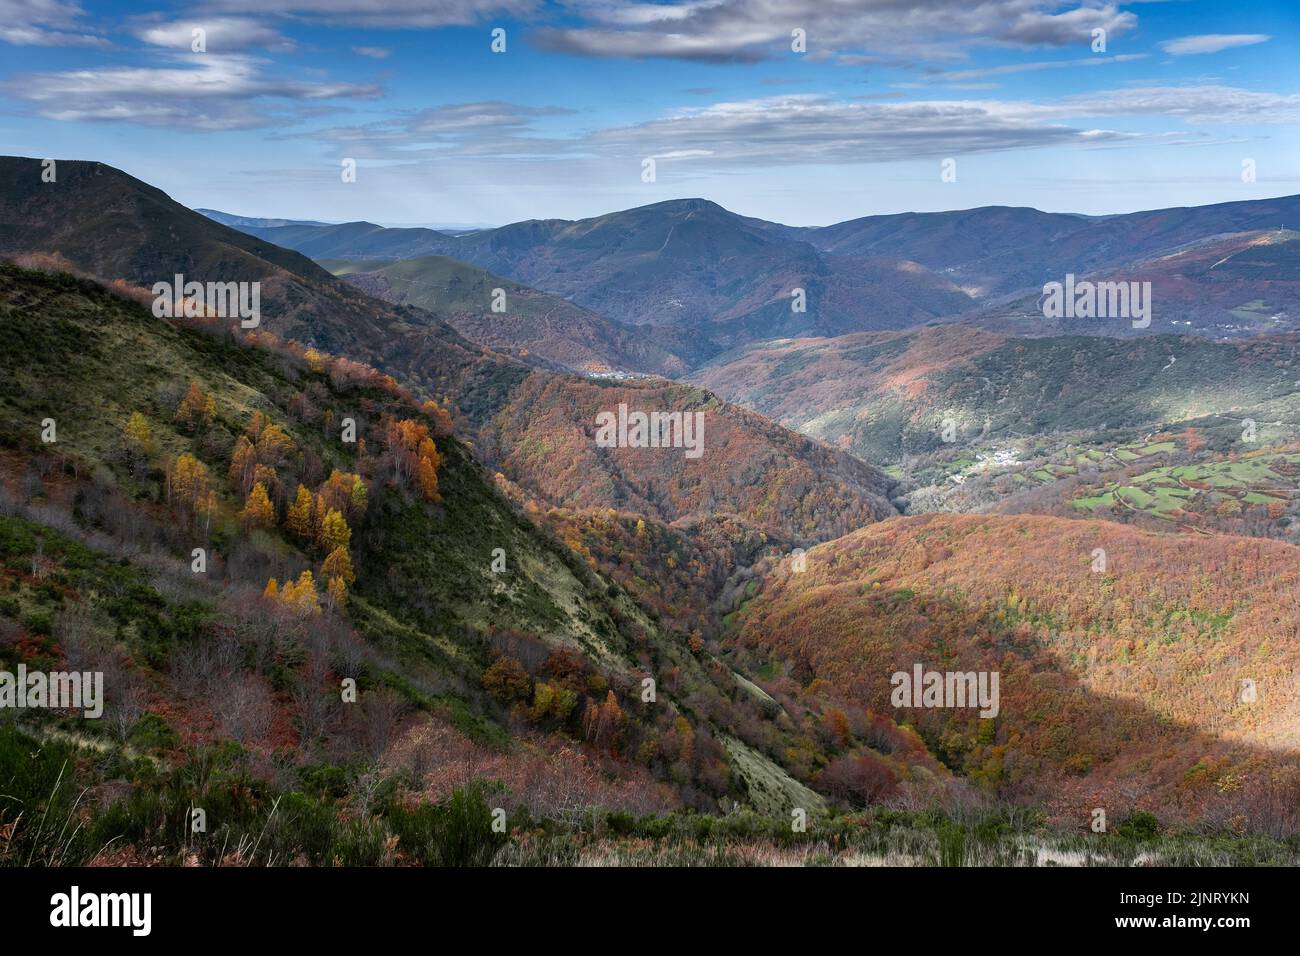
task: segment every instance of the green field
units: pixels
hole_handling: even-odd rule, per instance
[[[1126,484],[1107,486],[1102,492],[1078,496],[1071,502],[1076,509],[1095,512],[1119,505],[1164,519],[1176,519],[1184,513],[1201,514],[1233,501],[1241,505],[1265,506],[1288,503],[1295,491],[1300,475],[1300,454],[1264,454],[1249,459],[1157,468],[1129,479]],[[1167,442],[1145,447],[1163,451]]]

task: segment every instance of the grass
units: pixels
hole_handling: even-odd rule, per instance
[[[1114,484],[1099,493],[1081,495],[1072,501],[1075,508],[1095,512],[1121,501],[1133,509],[1162,519],[1177,519],[1183,514],[1201,515],[1232,501],[1243,505],[1266,506],[1288,503],[1297,490],[1297,477],[1300,473],[1300,454],[1266,453],[1253,457],[1156,468],[1130,478],[1125,485]],[[1168,450],[1160,446],[1159,453]]]
[[[4,866],[67,866],[114,862],[196,863],[204,865],[444,866],[701,865],[1153,866],[1295,865],[1300,862],[1300,843],[1246,835],[1229,830],[1169,831],[1149,814],[1137,813],[1116,822],[1109,832],[1082,834],[1053,827],[1037,810],[994,805],[954,814],[932,809],[903,811],[876,806],[856,813],[810,813],[803,833],[793,828],[788,814],[744,810],[724,815],[681,813],[639,816],[595,808],[566,820],[532,818],[524,811],[496,812],[501,786],[489,780],[471,782],[437,803],[410,805],[400,773],[377,781],[366,814],[349,811],[345,795],[356,771],[342,767],[304,767],[297,786],[276,788],[248,775],[242,753],[230,746],[196,756],[196,762],[170,770],[140,760],[128,763],[133,785],[109,799],[88,799],[87,791],[72,784],[72,770],[87,759],[68,743],[39,741],[7,723],[0,728],[0,860]],[[207,832],[193,833],[187,823],[193,806],[206,810]]]

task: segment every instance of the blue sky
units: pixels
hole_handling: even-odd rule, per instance
[[[250,215],[392,223],[501,223],[528,218],[577,218],[672,198],[703,195],[739,213],[813,226],[869,214],[1006,204],[1094,214],[1292,194],[1300,191],[1300,9],[1294,0],[1111,3],[1046,0],[694,0],[682,3],[514,0],[225,0],[183,5],[115,0],[0,0],[0,141],[6,154],[102,160],[157,185],[184,203]],[[342,182],[342,160],[356,160],[356,182]],[[807,37],[804,53],[791,50],[795,29]],[[505,52],[491,50],[496,29],[504,30]],[[946,159],[955,160],[955,182],[941,176]],[[205,30],[205,51],[192,49],[198,28]],[[655,159],[654,182],[642,178],[648,158]],[[1242,181],[1248,159],[1255,179]]]

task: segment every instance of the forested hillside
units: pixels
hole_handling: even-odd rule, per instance
[[[1140,809],[1171,818],[1240,822],[1282,833],[1295,827],[1300,686],[1300,603],[1293,599],[1300,576],[1300,548],[1247,538],[1150,534],[1109,523],[1032,516],[924,515],[872,526],[809,551],[805,572],[792,574],[789,561],[765,575],[755,596],[737,617],[731,645],[785,662],[801,682],[826,682],[845,691],[859,706],[903,715],[947,765],[992,792],[1046,802],[1063,819],[1086,826],[1091,808]],[[973,709],[892,707],[891,675],[918,665],[942,671],[1000,672],[1000,711],[982,720]]]

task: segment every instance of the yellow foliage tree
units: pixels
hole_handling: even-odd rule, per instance
[[[436,470],[436,464],[425,458],[421,458],[417,468],[417,481],[421,493],[428,501],[436,503],[441,500],[438,488],[438,480]]]
[[[453,433],[453,424],[450,414],[434,400],[425,400],[421,407],[421,411],[433,421],[435,434],[445,437]]]
[[[265,426],[261,431],[256,441],[256,456],[258,463],[273,468],[279,468],[293,451],[295,447],[293,440],[280,426],[272,423]]]
[[[256,410],[252,416],[248,430],[249,435],[255,442],[265,427],[269,424],[269,419],[260,410]]]
[[[248,496],[244,507],[240,514],[240,519],[246,528],[265,528],[275,526],[275,510],[269,498],[265,485],[258,481]]]
[[[314,537],[314,525],[313,518],[314,500],[310,491],[303,485],[299,483],[295,499],[288,509],[286,517],[286,525],[291,532],[301,538],[309,540]]]
[[[169,472],[168,485],[170,499],[181,511],[183,515],[191,515],[203,507],[206,502],[210,488],[210,478],[208,470],[204,463],[191,454],[185,453],[178,457]]]
[[[245,436],[241,435],[237,438],[232,457],[232,463],[228,473],[229,480],[238,487],[241,493],[247,494],[253,483],[256,464],[256,456],[254,446]]]
[[[403,481],[409,476],[413,477],[421,495],[431,502],[441,501],[438,489],[437,471],[442,461],[442,457],[429,435],[428,426],[413,420],[407,419],[390,424],[386,430],[387,443],[392,452],[396,476]]]
[[[349,552],[343,547],[337,547],[329,553],[322,565],[322,574],[328,579],[340,578],[347,585],[353,584],[356,580],[352,562]]]
[[[347,584],[339,577],[330,577],[327,584],[327,598],[329,606],[333,609],[343,610],[346,606],[347,600]]]
[[[147,418],[139,412],[133,412],[124,429],[124,440],[130,452],[141,459],[147,459],[154,451],[154,440],[151,427]]]
[[[331,552],[339,548],[346,549],[350,543],[351,531],[343,515],[336,510],[330,509],[323,519],[320,532],[319,542],[324,550]]]
[[[304,570],[295,583],[287,581],[280,590],[280,599],[283,604],[302,616],[311,616],[320,614],[321,610],[318,594],[316,588],[314,576],[310,570]]]
[[[204,393],[197,380],[191,380],[188,389],[177,410],[175,417],[176,421],[196,428],[210,423],[215,415],[215,399],[211,396]]]
[[[329,509],[323,496],[319,492],[315,494],[313,501],[312,524],[312,537],[317,540],[321,540],[323,523]]]
[[[358,474],[354,478],[350,494],[350,498],[355,514],[359,516],[364,515],[368,500],[368,494],[364,483]]]

